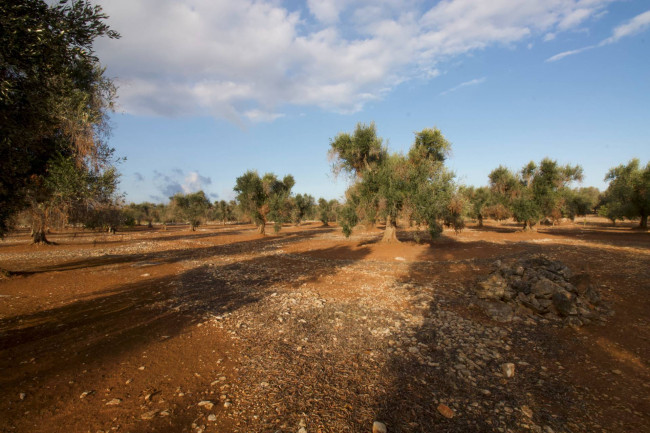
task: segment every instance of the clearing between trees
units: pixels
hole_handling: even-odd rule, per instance
[[[633,224],[609,227],[605,219],[591,218],[587,221],[523,232],[515,223],[498,224],[485,219],[481,228],[471,224],[458,234],[446,229],[438,239],[419,243],[429,235],[405,228],[397,233],[400,243],[382,243],[383,229],[357,230],[346,240],[339,226],[314,223],[286,227],[277,235],[260,236],[255,225],[205,225],[192,232],[181,226],[139,228],[111,235],[69,230],[47,236],[58,245],[30,245],[29,231],[14,233],[0,243],[0,267],[12,272],[0,280],[0,432],[371,432],[375,420],[384,423],[388,432],[650,432],[650,233],[629,229]],[[534,272],[552,279],[555,271],[567,278],[554,281],[576,289],[587,302],[555,311],[555,292],[546,297],[541,284],[524,292],[521,263],[547,264]],[[479,284],[500,271],[505,277],[509,317],[487,314],[479,294],[493,287]],[[589,315],[595,303],[602,306],[597,317]]]

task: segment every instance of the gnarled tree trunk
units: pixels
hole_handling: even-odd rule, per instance
[[[266,223],[264,222],[260,222],[262,223],[259,223],[257,228],[258,232],[259,235],[265,236],[265,229]]]
[[[646,230],[648,229],[648,225],[647,223],[648,219],[648,215],[646,214],[642,214],[640,223],[639,228]]]
[[[394,221],[390,215],[386,219],[386,226],[382,240],[383,243],[399,243],[396,234],[397,230],[396,221]]]

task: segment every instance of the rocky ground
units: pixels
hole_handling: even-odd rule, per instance
[[[30,247],[24,234],[11,237],[0,244],[0,266],[14,273],[0,282],[0,432],[83,432],[370,432],[376,420],[385,425],[388,432],[650,432],[650,323],[649,319],[650,236],[624,227],[609,230],[595,220],[588,225],[543,229],[525,234],[505,224],[447,234],[429,244],[415,243],[411,232],[400,233],[401,245],[378,244],[379,231],[359,232],[346,241],[338,229],[315,224],[286,228],[277,236],[258,237],[251,226],[211,226],[194,233],[177,230],[128,232],[111,237],[89,233],[52,235],[58,246]],[[571,272],[564,282],[537,269],[528,280],[518,268],[542,257],[558,276]],[[561,290],[542,282],[542,277],[564,290],[573,301],[563,313],[556,308],[552,297]],[[492,315],[484,302],[502,303],[512,310],[506,319]],[[598,306],[587,299],[587,286],[569,277],[589,274],[589,287],[600,296]],[[531,308],[533,300],[544,303],[546,310]]]

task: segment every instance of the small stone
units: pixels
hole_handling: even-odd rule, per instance
[[[170,415],[170,412],[168,410],[164,410],[159,413],[159,414],[161,417],[165,417]]]
[[[83,399],[92,393],[94,392],[92,391],[86,391],[82,392],[79,398],[82,399]]]
[[[531,419],[533,418],[533,411],[527,406],[525,405],[520,408],[523,414],[527,417]]]
[[[377,421],[375,421],[374,423],[373,421],[372,433],[387,433],[387,428],[385,424],[381,422]]]
[[[144,420],[150,420],[154,418],[157,415],[158,411],[159,410],[154,410],[141,414],[140,418]]]
[[[455,414],[453,410],[447,406],[443,404],[439,404],[437,408],[438,412],[445,417],[449,419],[453,418]]]
[[[307,430],[303,427],[301,427],[298,431],[298,433],[307,433]]]
[[[223,405],[224,408],[228,408],[233,404],[229,401],[225,401]]]
[[[144,273],[146,274],[142,274],[141,277],[148,277],[151,275],[148,273]]]
[[[122,400],[118,398],[115,398],[106,403],[107,406],[113,406],[121,404]]]
[[[215,422],[217,419],[216,415],[212,414],[210,414],[207,419],[211,422]]]
[[[504,374],[507,378],[511,378],[514,377],[515,373],[515,364],[511,363],[505,363],[501,365],[502,370]]]
[[[24,400],[26,397],[26,393],[20,393],[19,395],[19,399],[22,400]]]
[[[145,370],[145,366],[141,366],[137,369],[141,371]]]
[[[211,410],[215,404],[210,401],[205,400],[198,403],[199,408],[200,407],[204,407],[208,410]]]
[[[617,375],[622,375],[622,371],[617,369],[613,369],[615,370],[612,370],[612,374],[613,373]]]

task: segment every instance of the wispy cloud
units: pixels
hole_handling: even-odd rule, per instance
[[[571,50],[559,53],[547,59],[546,62],[554,62],[562,59],[563,58],[583,52],[597,47],[597,45],[590,45],[592,46],[587,46],[579,49]]]
[[[464,87],[471,86],[473,86],[481,84],[486,81],[486,77],[482,77],[482,78],[473,79],[462,83],[458,85],[440,93],[440,95],[445,95],[458,90]]]
[[[595,45],[591,45],[578,49],[562,52],[547,59],[546,62],[553,62],[572,55],[578,54],[582,52],[614,43],[625,37],[640,33],[650,28],[650,11],[647,11],[636,16],[623,24],[618,26],[612,31],[612,35]]]

